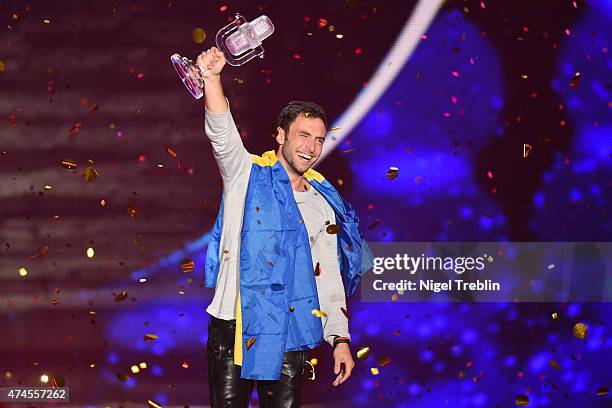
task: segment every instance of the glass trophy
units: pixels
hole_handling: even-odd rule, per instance
[[[271,21],[267,16],[263,15],[248,23],[245,18],[239,14],[235,14],[235,20],[219,30],[216,36],[215,41],[217,46],[224,54],[227,63],[233,66],[239,66],[244,64],[257,56],[263,59],[264,51],[262,45],[262,41],[271,35],[274,31],[274,27]],[[178,54],[172,54],[171,60],[182,82],[187,88],[194,98],[198,99],[202,97],[204,84],[201,68],[193,61]]]

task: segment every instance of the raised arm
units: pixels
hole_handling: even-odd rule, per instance
[[[197,56],[196,64],[200,67],[204,81],[205,113],[205,131],[212,144],[214,156],[218,165],[224,184],[230,183],[250,168],[250,155],[245,148],[229,109],[229,103],[224,94],[221,81],[221,72],[225,64],[225,56],[215,46]]]

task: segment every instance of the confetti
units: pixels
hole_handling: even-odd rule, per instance
[[[177,157],[177,153],[171,148],[169,147],[165,147],[165,151],[173,157]]]
[[[48,383],[49,379],[48,375],[44,374],[42,376],[41,374],[40,381],[44,383]]]
[[[391,360],[388,356],[384,355],[378,358],[377,361],[380,367],[382,367],[389,364],[391,361]]]
[[[588,327],[586,324],[582,323],[578,323],[574,325],[572,330],[573,332],[574,337],[578,338],[579,339],[584,339],[586,336],[588,332]]]
[[[181,366],[181,367],[186,369],[189,368],[189,364],[188,361],[183,361],[182,365]]]
[[[143,369],[147,368],[147,366],[146,362],[141,362],[140,364],[139,362],[139,366],[142,370]]]
[[[519,394],[515,396],[515,401],[516,405],[521,406],[527,406],[529,403],[529,398],[525,395]]]
[[[390,167],[386,175],[387,178],[391,180],[392,180],[398,177],[399,173],[398,172],[399,169],[396,167]]]
[[[76,122],[69,130],[69,136],[72,136],[79,132],[81,128],[81,124],[80,122]]]
[[[291,311],[289,312],[294,312],[295,308],[294,306],[290,306],[289,310]]]
[[[67,159],[61,162],[62,167],[66,168],[67,169],[73,169],[78,167],[78,165],[75,160]]]
[[[1,59],[0,61],[0,72],[4,72],[5,70],[5,64]]]
[[[256,338],[252,337],[252,338],[247,339],[246,347],[247,351],[250,350],[250,349],[255,342],[256,342]]]
[[[549,264],[547,268],[549,269],[547,270],[551,270],[555,268],[555,264]]]
[[[523,145],[523,158],[529,157],[528,156],[532,149],[532,145],[525,143]]]
[[[89,247],[86,251],[86,256],[89,258],[93,258],[95,253],[93,248],[91,247]]]
[[[138,209],[132,205],[128,205],[128,211],[129,215],[133,218],[136,218],[138,214]]]
[[[159,338],[159,336],[154,334],[145,334],[143,337],[144,341],[147,342],[155,340]]]
[[[319,276],[321,272],[320,265],[320,264],[318,261],[314,270],[314,272],[315,276]]]
[[[603,386],[599,388],[598,389],[596,393],[597,396],[603,396],[608,394],[609,392],[609,386]]]
[[[120,302],[126,299],[128,295],[128,292],[124,290],[125,291],[122,291],[118,294],[115,296],[114,301],[116,302]]]
[[[575,72],[574,76],[570,82],[570,87],[574,89],[575,89],[579,86],[581,77],[581,73],[579,72]]]
[[[370,224],[367,228],[369,230],[373,229],[379,225],[382,219],[378,218]]]
[[[197,44],[200,44],[204,42],[206,38],[206,34],[205,30],[199,27],[197,27],[192,30],[192,41]]]
[[[316,309],[313,309],[310,313],[320,318],[325,317],[328,315],[324,312]]]
[[[181,261],[181,270],[185,273],[189,273],[193,271],[195,265],[193,260],[186,258]]]
[[[363,346],[357,350],[356,355],[358,359],[363,360],[367,359],[370,355],[371,354],[371,350],[369,346]]]
[[[557,319],[558,317],[558,313],[554,312],[556,313],[552,313],[552,317],[553,319]]]
[[[561,368],[559,364],[555,361],[554,360],[550,360],[549,363],[549,365],[557,370],[561,370]]]
[[[338,234],[341,230],[341,229],[338,225],[334,224],[331,224],[326,227],[326,232],[329,234]]]
[[[378,375],[379,373],[379,369],[375,367],[372,367],[370,370],[372,375]]]
[[[26,276],[28,272],[25,267],[20,267],[18,271],[18,272],[21,277],[25,277]]]
[[[116,376],[120,381],[125,382],[129,379],[129,375],[124,373],[116,373]]]
[[[153,400],[147,400],[147,404],[152,408],[163,408],[162,405],[161,405]]]
[[[92,182],[96,180],[96,179],[99,175],[98,171],[94,168],[93,164],[94,164],[93,160],[88,160],[88,165],[84,172],[83,177],[87,182]]]
[[[138,365],[132,365],[130,368],[131,372],[135,374],[139,373],[140,371],[140,369]]]

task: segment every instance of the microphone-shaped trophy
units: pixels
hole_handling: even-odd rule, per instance
[[[218,48],[224,53],[227,63],[234,66],[240,66],[257,56],[263,58],[264,50],[261,44],[263,40],[270,36],[274,31],[274,27],[271,21],[267,16],[263,15],[248,23],[245,18],[239,14],[235,14],[235,20],[221,29],[216,35],[215,41]],[[203,95],[204,82],[201,73],[200,67],[191,60],[178,54],[172,54],[171,60],[180,78],[195,99],[200,99]]]

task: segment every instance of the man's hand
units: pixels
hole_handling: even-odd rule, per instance
[[[202,77],[206,78],[214,76],[218,76],[221,72],[226,62],[225,56],[219,49],[215,47],[211,47],[211,48],[201,53],[196,59],[196,63],[199,67],[202,74]]]
[[[352,357],[350,350],[349,345],[345,343],[341,343],[336,345],[333,352],[334,364],[334,373],[338,375],[333,383],[334,386],[338,386],[347,380],[351,373],[355,364]]]

